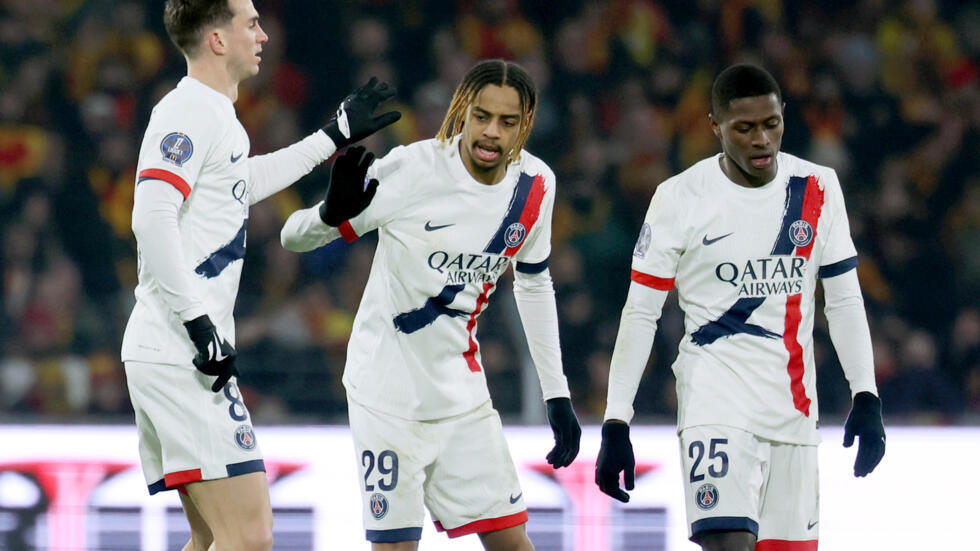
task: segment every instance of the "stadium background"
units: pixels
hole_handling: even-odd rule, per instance
[[[458,1],[388,0],[331,2],[256,0],[267,34],[260,75],[243,83],[236,107],[257,155],[289,144],[321,126],[344,94],[373,74],[397,85],[402,121],[366,142],[374,152],[435,135],[457,81],[476,59],[501,56],[524,64],[537,82],[541,103],[528,149],[548,162],[559,177],[551,268],[557,291],[564,363],[576,409],[585,424],[601,421],[609,359],[628,282],[630,251],[657,183],[719,150],[707,123],[708,91],[713,75],[732,62],[753,60],[771,70],[783,88],[787,112],[783,150],[837,168],[845,192],[874,343],[876,372],[888,425],[980,425],[980,26],[977,3],[933,0],[848,0],[830,3],[765,0]],[[135,286],[135,242],[129,227],[137,150],[151,107],[185,72],[184,61],[162,32],[161,1],[5,0],[0,15],[0,422],[15,423],[132,423],[118,349]],[[252,208],[244,273],[237,308],[241,385],[257,425],[346,422],[340,379],[348,334],[373,255],[373,237],[297,256],[280,248],[277,234],[287,214],[320,199],[328,170],[326,164],[292,188]],[[537,380],[531,371],[506,281],[478,326],[483,358],[494,402],[510,425],[542,422]],[[669,367],[682,334],[682,313],[670,299],[636,403],[640,423],[670,425],[676,401]],[[850,399],[821,314],[815,330],[821,417],[839,425]]]

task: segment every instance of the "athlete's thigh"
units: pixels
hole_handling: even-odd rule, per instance
[[[191,549],[206,549],[214,539],[212,531],[189,495],[190,494],[180,493],[180,498],[184,512],[190,526],[191,532]]]
[[[223,478],[264,471],[264,463],[251,423],[250,417],[234,378],[218,393],[210,391],[210,378],[189,366],[126,362],[126,373],[140,438],[140,453],[146,480],[151,492],[176,488],[195,481]]]
[[[425,423],[395,417],[367,408],[348,398],[349,423],[354,441],[356,456],[359,465],[362,502],[362,514],[367,540],[379,544],[420,540],[424,518],[423,499],[423,485],[426,468],[434,457],[438,443],[428,435]]]
[[[818,540],[819,502],[819,489],[817,455],[817,446],[773,443],[768,480],[762,502],[759,525],[759,540],[774,540],[786,542],[814,541]]]
[[[713,532],[744,531],[758,534],[760,499],[768,467],[769,444],[746,431],[721,425],[703,425],[684,429],[680,434],[680,445],[689,535],[693,541],[699,541],[699,533]]]
[[[484,405],[471,412],[447,420],[439,425],[439,436],[442,446],[425,485],[425,500],[438,529],[447,531],[451,537],[504,529],[522,524],[527,521],[526,507],[514,464],[505,439],[499,416],[488,400]]]
[[[217,541],[232,542],[240,540],[247,541],[254,538],[271,536],[272,516],[266,474],[262,472],[254,472],[240,476],[202,481],[186,484],[186,490],[197,510],[207,524]]]

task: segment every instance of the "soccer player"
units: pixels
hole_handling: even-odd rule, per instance
[[[677,380],[678,426],[690,538],[707,551],[816,550],[818,537],[817,404],[812,334],[816,282],[822,282],[831,337],[852,392],[853,404],[845,425],[844,446],[860,438],[853,474],[860,477],[872,472],[884,454],[885,438],[873,369],[871,341],[856,271],[857,257],[850,235],[842,191],[835,171],[779,151],[783,132],[783,102],[778,84],[766,70],[750,65],[731,65],[713,82],[709,120],[724,152],[700,162],[657,187],[635,246],[630,288],[613,354],[596,479],[601,491],[624,502],[630,498],[619,486],[619,474],[624,471],[626,490],[634,487],[634,460],[629,434],[632,406],[665,300],[676,283],[687,330],[673,368]]]
[[[437,137],[396,148],[378,162],[361,148],[351,148],[335,162],[324,202],[292,214],[281,231],[282,244],[289,250],[308,251],[341,237],[350,242],[377,228],[379,237],[374,261],[354,324],[343,381],[347,391],[350,424],[363,480],[363,514],[367,537],[375,550],[415,550],[421,535],[425,504],[439,529],[452,537],[478,533],[486,550],[533,550],[524,528],[528,516],[499,417],[490,400],[476,334],[477,321],[507,267],[514,265],[514,294],[541,385],[556,443],[546,458],[555,469],[570,464],[578,452],[581,431],[572,408],[560,356],[556,304],[548,264],[556,177],[546,164],[522,149],[533,126],[537,92],[528,74],[519,65],[501,60],[486,60],[474,65],[459,84]]]
[[[233,312],[245,251],[249,206],[288,186],[341,148],[398,119],[398,112],[372,117],[375,107],[395,92],[373,80],[348,97],[326,127],[292,146],[267,155],[249,158],[249,138],[234,112],[239,82],[258,73],[262,46],[267,40],[251,0],[168,0],[163,11],[166,30],[187,61],[188,75],[155,106],[142,141],[131,225],[138,243],[139,275],[135,305],[123,338],[122,355],[139,434],[141,462],[150,493],[177,488],[192,532],[186,551],[265,550],[271,548],[272,518],[263,460],[236,379]]]

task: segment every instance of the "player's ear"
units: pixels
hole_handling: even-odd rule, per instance
[[[720,125],[717,119],[713,113],[709,113],[708,116],[711,129],[716,138],[721,139]]]
[[[212,52],[218,55],[223,55],[226,50],[226,46],[223,34],[219,28],[213,28],[207,35],[208,46]]]

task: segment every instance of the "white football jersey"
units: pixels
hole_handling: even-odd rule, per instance
[[[531,274],[545,270],[549,256],[555,176],[545,163],[524,151],[519,162],[510,164],[502,181],[490,186],[474,181],[464,166],[457,147],[458,137],[447,145],[431,139],[396,148],[372,165],[367,176],[381,181],[375,198],[366,210],[339,227],[341,234],[348,242],[377,228],[378,244],[367,284],[354,323],[343,381],[351,398],[364,405],[403,418],[419,420],[449,417],[474,409],[489,398],[477,337],[477,322],[497,284],[498,277],[515,261],[517,269]]]
[[[137,180],[156,179],[170,183],[184,195],[185,200],[178,214],[179,236],[188,270],[193,272],[206,310],[222,336],[234,344],[233,311],[238,289],[246,243],[246,229],[251,188],[248,161],[250,144],[246,131],[238,120],[231,99],[190,77],[186,77],[154,107],[142,142],[137,170]],[[179,318],[166,304],[153,274],[140,261],[135,305],[123,339],[122,360],[155,363],[190,363],[195,351]]]
[[[664,291],[677,286],[680,306],[685,311],[685,331],[674,366],[679,404],[678,429],[707,424],[731,425],[773,440],[805,444],[818,443],[817,404],[812,335],[816,279],[838,275],[857,266],[856,250],[851,240],[842,192],[834,170],[779,152],[777,178],[760,188],[746,188],[732,183],[720,169],[720,155],[702,161],[660,185],[653,197],[634,252],[632,281]]]

